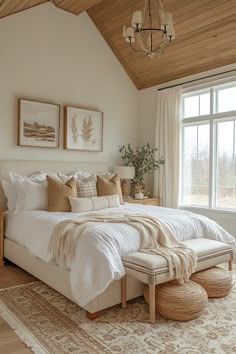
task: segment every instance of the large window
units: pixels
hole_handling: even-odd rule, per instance
[[[210,208],[215,208],[236,211],[236,82],[229,84],[225,84],[183,94],[182,144],[182,177],[181,200],[182,205]]]

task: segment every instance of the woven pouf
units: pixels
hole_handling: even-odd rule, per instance
[[[214,267],[207,269],[196,273],[191,276],[191,280],[197,283],[203,287],[206,291],[208,295],[209,298],[216,298],[223,297],[229,294],[231,288],[232,288],[233,284],[233,280],[231,275],[229,271],[225,269],[223,269],[219,267]]]
[[[156,286],[156,292],[155,296],[156,302],[156,312],[160,314],[163,318],[179,321],[188,321],[199,317],[202,313],[207,303],[208,299],[206,291],[199,285],[191,281],[187,283],[181,284],[175,281],[172,281]],[[149,288],[147,285],[144,289],[144,295],[145,299],[149,304]]]

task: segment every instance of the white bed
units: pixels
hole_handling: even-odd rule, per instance
[[[120,293],[120,279],[124,274],[124,269],[121,260],[121,256],[138,250],[140,240],[138,231],[128,225],[120,224],[110,224],[97,225],[81,238],[76,248],[74,261],[71,265],[71,270],[59,268],[55,263],[49,263],[48,245],[53,229],[58,222],[79,217],[82,214],[68,213],[52,213],[39,211],[27,211],[20,213],[6,212],[5,219],[5,229],[4,256],[40,279],[66,296],[79,304],[89,312],[92,313],[121,302]],[[128,204],[117,208],[106,209],[105,213],[109,212],[113,213],[117,211],[126,213],[131,212],[143,212],[155,215],[170,228],[179,240],[183,240],[204,237],[226,242],[233,245],[234,239],[214,222],[202,217],[187,212],[150,206]],[[43,162],[38,166],[32,166],[30,161],[26,161],[22,167],[19,162],[5,162],[0,167],[0,173],[4,178],[9,171],[14,171],[23,174],[28,174],[40,168],[46,170]],[[127,298],[130,299],[141,295],[143,290],[143,284],[131,277],[128,281]],[[55,168],[57,171],[68,172],[76,166],[68,165],[65,171],[65,163],[50,163],[50,172]],[[83,169],[93,172],[102,172],[109,170],[107,166],[96,164],[92,166],[86,164]],[[104,213],[103,209],[98,213]]]
[[[30,273],[67,297],[76,303],[71,291],[70,280],[70,271],[60,268],[56,264],[48,263],[37,257],[25,247],[16,242],[5,237],[4,240],[4,257]],[[47,172],[52,172],[56,173],[59,171],[66,174],[76,169],[87,171],[91,173],[101,173],[111,171],[113,167],[108,164],[100,163],[85,163],[65,161],[50,161],[20,160],[0,160],[0,181],[9,178],[9,172],[13,171],[18,174],[25,175],[30,175],[42,169]],[[86,306],[84,307],[88,312],[93,313],[121,302],[120,290],[121,286],[120,281],[114,281],[102,294],[98,296]],[[137,297],[143,294],[143,284],[135,279],[128,277],[127,298],[130,299]],[[0,208],[7,209],[7,201],[4,195],[1,183],[0,185]]]

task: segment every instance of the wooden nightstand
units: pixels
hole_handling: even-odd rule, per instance
[[[160,204],[160,199],[158,198],[145,198],[143,199],[130,199],[126,200],[126,202],[131,203],[147,205],[152,205],[159,206]]]
[[[4,209],[0,209],[0,267],[4,265],[3,256],[3,229],[4,213],[3,215]]]

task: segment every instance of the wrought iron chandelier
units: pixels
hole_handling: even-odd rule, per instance
[[[123,26],[123,36],[130,45],[133,51],[140,54],[144,54],[152,58],[159,54],[168,46],[169,46],[175,37],[175,34],[172,20],[172,16],[170,12],[165,12],[162,5],[161,0],[145,0],[144,11],[136,11],[133,13],[131,25],[132,27]],[[151,14],[155,12],[155,17]]]

